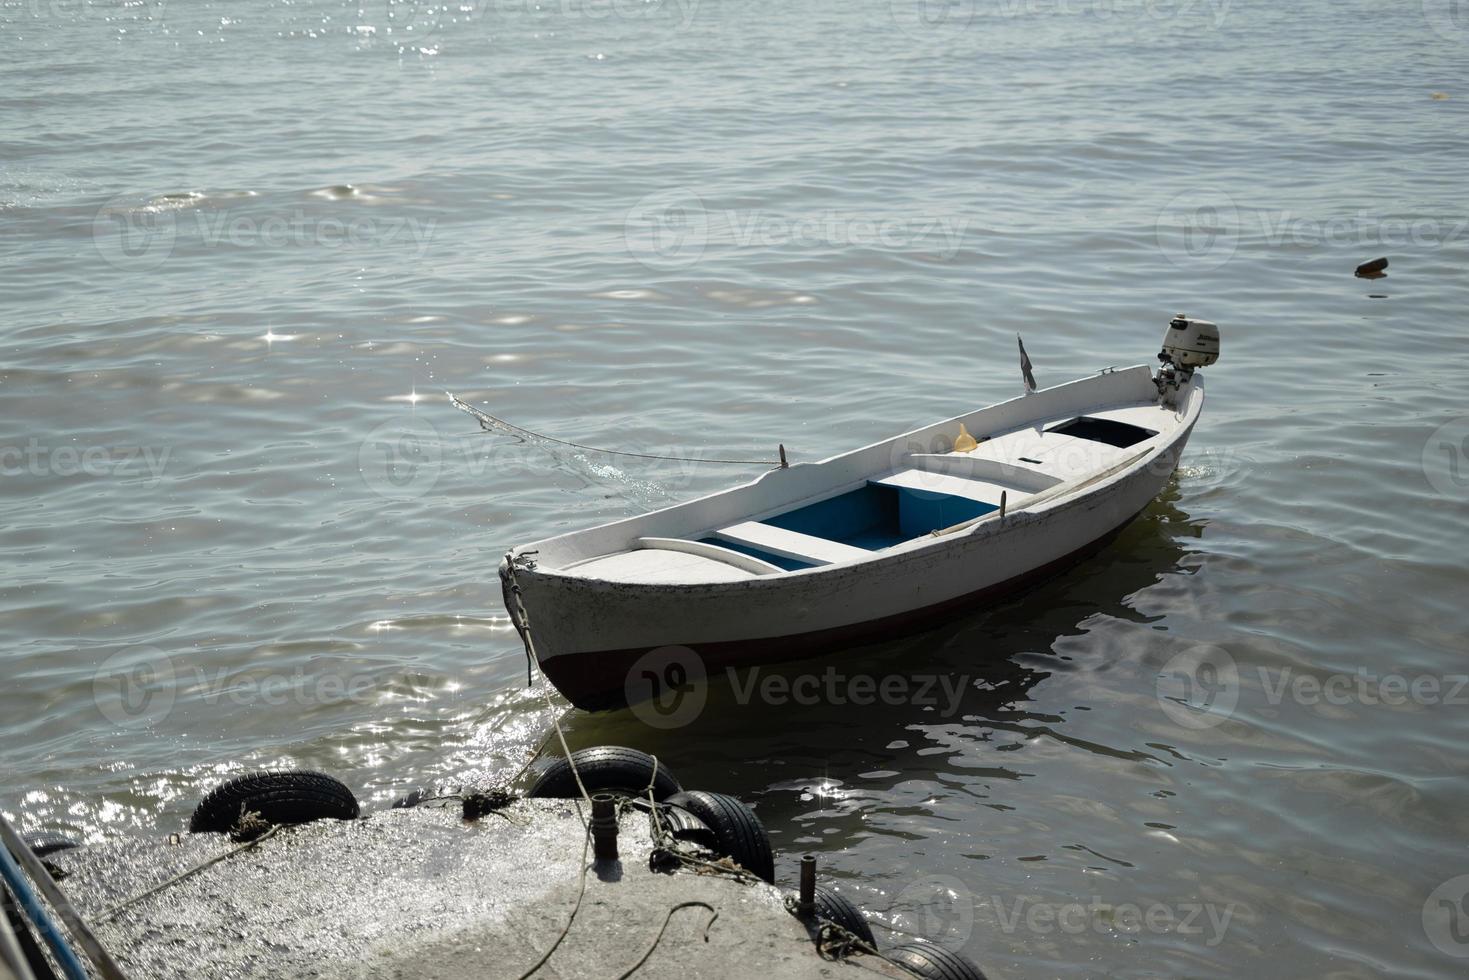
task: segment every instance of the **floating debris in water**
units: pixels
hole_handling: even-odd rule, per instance
[[[1359,265],[1354,272],[1357,277],[1371,279],[1381,278],[1386,275],[1385,271],[1390,263],[1386,257],[1381,257]]]

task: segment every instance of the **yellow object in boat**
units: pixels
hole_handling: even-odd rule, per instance
[[[959,433],[954,442],[953,447],[954,452],[968,453],[977,448],[978,443],[974,437],[968,432],[964,424],[960,422]]]

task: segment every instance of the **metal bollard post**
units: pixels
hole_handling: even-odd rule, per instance
[[[616,861],[619,855],[617,846],[618,826],[615,799],[611,794],[603,793],[591,796],[592,812],[590,823],[595,861]]]
[[[804,917],[810,917],[814,912],[815,887],[816,879],[816,857],[811,854],[806,854],[801,859],[797,913]]]

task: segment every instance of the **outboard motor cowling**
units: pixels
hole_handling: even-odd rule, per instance
[[[1211,322],[1193,318],[1180,314],[1171,321],[1165,335],[1160,359],[1179,367],[1195,368],[1209,366],[1217,362],[1220,352],[1220,334],[1218,326]]]
[[[1155,379],[1161,400],[1165,405],[1176,405],[1179,391],[1190,382],[1195,368],[1210,366],[1217,362],[1220,352],[1220,331],[1215,323],[1180,314],[1171,320],[1165,333],[1162,349],[1158,356],[1162,365]]]

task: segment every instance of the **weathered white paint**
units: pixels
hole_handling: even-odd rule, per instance
[[[1176,408],[1161,406],[1150,369],[1142,365],[1066,383],[954,418],[815,463],[774,470],[747,484],[669,508],[515,548],[511,557],[537,552],[516,571],[541,661],[615,651],[815,634],[935,606],[995,586],[1061,559],[1114,530],[1144,508],[1164,486],[1203,407],[1203,386],[1197,376],[1182,389]],[[944,536],[925,535],[876,552],[840,546],[816,557],[831,563],[787,573],[732,562],[715,574],[720,556],[695,548],[702,565],[681,564],[685,576],[639,573],[659,550],[648,538],[694,540],[720,534],[751,541],[746,524],[883,479],[948,493],[953,479],[986,481],[1007,494],[1008,512]],[[1156,436],[1125,449],[1045,431],[1045,427],[1083,414],[1126,421],[1158,432]],[[934,447],[957,434],[960,422],[982,442],[971,454],[934,453]],[[800,542],[787,541],[780,553],[801,554]]]

